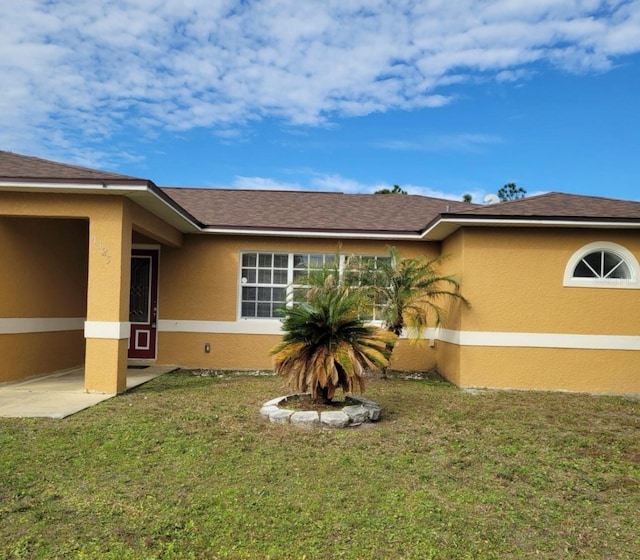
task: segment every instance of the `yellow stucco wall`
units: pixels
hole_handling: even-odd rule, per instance
[[[452,383],[458,386],[463,386],[461,375],[460,366],[461,362],[460,357],[462,348],[458,345],[454,344],[450,344],[443,341],[436,341],[436,368],[440,374]]]
[[[83,317],[86,312],[86,286],[88,270],[87,255],[88,233],[88,221],[82,220],[16,218],[0,217],[0,298],[1,303],[0,317]]]
[[[170,225],[141,207],[128,201],[127,206],[131,218],[134,235],[139,235],[153,241],[165,244],[172,247],[181,247],[183,239],[183,234]]]
[[[468,299],[468,292],[465,280],[465,248],[463,230],[459,230],[442,242],[442,254],[444,257],[441,263],[441,272],[443,276],[450,276],[460,283],[460,288],[459,293],[464,297]],[[441,301],[440,304],[446,311],[444,327],[457,330],[461,328],[462,314],[465,306],[453,300]]]
[[[609,241],[622,245],[640,258],[640,239],[636,233],[610,232],[601,230],[470,228],[464,232],[463,267],[462,278],[465,295],[472,301],[473,309],[463,314],[462,329],[470,331],[481,331],[637,335],[640,291],[625,289],[564,287],[563,280],[565,266],[573,254],[586,244],[597,241]]]
[[[227,369],[247,370],[254,369],[272,369],[272,364],[269,355],[269,350],[280,340],[280,336],[269,335],[230,334],[167,332],[160,332],[158,340],[158,363],[177,364],[183,367],[194,368]],[[205,352],[204,347],[206,343],[210,344],[210,353]]]
[[[0,383],[15,381],[43,374],[64,370],[82,365],[84,361],[84,336],[82,330],[32,333],[8,334],[0,334]]]
[[[496,335],[485,345],[438,343],[438,365],[441,372],[453,382],[462,386],[500,387],[622,393],[640,393],[640,351],[607,349],[554,348],[554,340],[567,341],[565,335],[591,335],[593,340],[615,336],[639,336],[640,290],[630,289],[565,287],[563,281],[566,264],[574,253],[589,243],[600,241],[612,242],[623,246],[639,258],[640,240],[633,232],[598,230],[483,228],[468,228],[457,232],[443,244],[443,251],[457,255],[447,266],[459,269],[463,295],[471,301],[472,308],[455,310],[449,329],[463,333]],[[505,335],[500,341],[500,333],[516,333],[524,336],[516,347]],[[553,335],[543,343],[535,334]],[[537,347],[542,343],[551,347]]]
[[[335,253],[338,248],[337,240],[275,238],[240,236],[185,235],[183,246],[179,249],[163,247],[160,258],[160,282],[159,319],[166,320],[212,321],[238,322],[239,259],[242,251],[315,252]],[[281,337],[270,334],[230,334],[161,332],[159,336],[158,361],[165,363],[175,363],[188,367],[233,368],[272,368],[268,351]],[[391,367],[406,370],[423,370],[431,368],[435,363],[435,351],[426,344],[414,345],[402,340],[395,353]],[[341,251],[346,254],[387,255],[386,243],[381,241],[355,241],[343,240]],[[436,244],[417,242],[396,244],[403,256],[436,255],[440,247]],[[211,344],[211,353],[205,353],[203,345],[207,342]],[[246,324],[252,320],[239,320]]]
[[[7,327],[15,326],[16,320],[31,319],[30,323],[41,329],[41,324],[55,325],[58,319],[83,318],[86,312],[88,222],[83,220],[0,217],[0,321]],[[81,322],[76,329],[53,332],[28,332],[0,334],[0,383],[80,365],[84,362],[84,340]]]
[[[640,351],[543,348],[528,348],[463,347],[461,351],[461,356],[459,385],[465,387],[478,387],[544,390],[564,390],[568,391],[619,394],[640,394]]]
[[[122,200],[113,199],[91,209],[89,240],[89,277],[87,311],[87,321],[111,321],[116,322],[128,320],[128,311],[129,275],[131,248],[131,224],[127,209]]]

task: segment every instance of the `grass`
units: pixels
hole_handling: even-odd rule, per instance
[[[63,420],[0,418],[0,559],[104,558],[109,559],[325,559],[399,559],[586,558],[633,559],[640,557],[638,522],[640,511],[640,404],[637,400],[569,394],[509,392],[466,393],[437,380],[373,379],[365,395],[382,405],[385,418],[377,424],[344,430],[307,430],[268,423],[257,416],[261,403],[285,392],[278,378],[227,375],[206,377],[180,372],[163,376],[139,388]]]

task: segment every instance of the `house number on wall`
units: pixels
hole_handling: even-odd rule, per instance
[[[111,260],[111,256],[109,254],[108,248],[104,246],[103,245],[101,240],[99,239],[94,235],[93,237],[93,241],[94,245],[96,245],[100,254],[105,260],[106,264],[110,264]]]

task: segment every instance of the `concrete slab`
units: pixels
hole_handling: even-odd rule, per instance
[[[60,419],[80,411],[115,396],[110,393],[89,393],[84,390],[84,368],[78,368],[46,376],[8,384],[0,385],[0,417],[46,417]],[[133,363],[127,371],[127,390],[145,383],[158,376],[178,369],[178,366],[168,365],[150,365]]]

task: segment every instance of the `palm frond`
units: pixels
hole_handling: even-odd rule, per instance
[[[342,368],[346,377],[351,377],[355,375],[355,358],[352,345],[344,341],[339,342],[335,351],[335,360]]]
[[[306,347],[306,343],[303,341],[291,341],[293,342],[282,341],[270,350],[270,354],[274,356],[274,360],[278,363],[292,358],[296,356]]]
[[[440,266],[447,256],[443,255],[428,259],[424,257],[412,258],[401,258],[397,248],[389,246],[390,261],[379,267],[376,286],[370,286],[370,297],[382,303],[381,310],[381,317],[386,328],[399,335],[405,326],[412,326],[418,334],[433,321],[434,327],[442,324],[446,316],[444,309],[437,301],[457,300],[468,306],[469,302],[460,293],[460,284],[454,276],[440,274]]]
[[[381,368],[386,367],[389,365],[390,352],[384,347],[379,349],[362,345],[358,345],[357,349],[360,356],[362,356],[361,360],[369,367]]]

